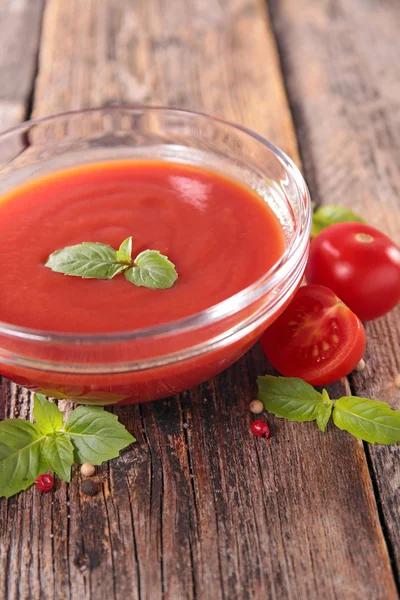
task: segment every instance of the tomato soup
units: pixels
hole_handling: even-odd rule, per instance
[[[279,260],[285,249],[284,235],[278,219],[265,201],[250,189],[217,173],[196,166],[160,161],[131,160],[106,162],[76,167],[42,177],[16,188],[0,199],[0,321],[19,327],[68,334],[106,334],[130,331],[167,323],[196,314],[230,297],[258,280]],[[44,266],[49,255],[56,250],[84,242],[100,242],[116,248],[129,235],[133,240],[133,256],[146,249],[158,250],[175,264],[179,280],[169,289],[151,289],[133,286],[121,274],[110,280],[83,279],[55,273]],[[163,385],[174,369],[170,366],[157,375],[150,371],[132,374],[127,373],[99,374],[88,377],[66,374],[38,373],[33,377],[26,369],[0,365],[0,370],[12,377],[19,374],[26,385],[54,390],[76,388],[74,394],[83,397],[115,393],[116,400],[129,398],[129,385],[147,389],[153,379],[153,389],[149,394],[136,393],[137,400],[178,392],[176,384]],[[219,361],[230,363],[254,341],[255,333],[239,348],[229,347],[208,360],[208,369],[204,358],[197,358],[192,365],[183,363],[174,375],[180,380],[179,388],[184,389],[192,384],[191,369],[203,369],[201,380],[220,370]],[[63,363],[63,349],[58,347],[46,359]],[[153,349],[148,341],[148,359]],[[85,362],[85,347],[79,352]],[[135,358],[135,351],[131,348],[130,360]],[[112,358],[105,353],[102,362]]]

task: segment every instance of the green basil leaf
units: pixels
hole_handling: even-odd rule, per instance
[[[54,433],[57,431],[62,430],[63,426],[63,414],[59,409],[56,404],[49,401],[44,395],[35,392],[34,397],[34,403],[33,416],[41,433],[45,435]]]
[[[352,211],[346,207],[333,205],[324,205],[317,208],[313,214],[311,236],[314,237],[324,229],[333,224],[345,222],[363,222],[365,221]]]
[[[125,263],[128,265],[132,264],[131,263],[132,247],[132,237],[129,237],[121,243],[121,244],[118,251],[117,252],[117,260],[121,263]]]
[[[55,472],[62,480],[69,482],[71,479],[71,468],[74,461],[74,447],[68,435],[64,434],[46,437],[42,442],[41,449],[43,459],[46,460],[51,470]]]
[[[329,397],[327,391],[323,388],[322,395],[323,404],[319,405],[317,411],[316,422],[319,429],[324,432],[327,424],[331,416],[334,403]]]
[[[118,263],[117,252],[110,246],[101,243],[83,242],[85,243],[67,247],[56,251],[50,255],[45,265],[47,267],[58,273],[85,278],[106,279],[111,279],[116,275],[126,269],[128,265]]]
[[[174,264],[158,251],[154,250],[146,250],[137,256],[134,262],[135,266],[126,271],[125,275],[126,279],[137,286],[141,286],[153,289],[166,289],[172,287],[178,277]]]
[[[45,438],[39,431],[38,427],[28,421],[20,419],[8,419],[0,422],[0,496],[10,497],[22,490],[24,490],[31,486],[39,475],[47,472],[47,465],[42,458],[40,450],[41,443]]]
[[[322,395],[318,392],[310,385],[298,378],[277,377],[266,375],[257,378],[258,384],[258,397],[263,403],[266,410],[278,417],[285,418],[289,420],[299,422],[316,420],[319,407],[324,405]]]
[[[103,462],[109,460],[118,456],[121,449],[135,441],[135,439],[118,420],[116,415],[110,413],[99,407],[80,406],[71,413],[65,425],[65,431],[70,437],[75,449],[75,456],[76,462],[81,463],[89,462],[95,465],[99,465]]]
[[[387,444],[400,442],[400,411],[396,411],[384,402],[351,396],[341,398],[334,403],[333,414],[333,420],[336,426],[341,429],[347,431],[356,437],[371,443]]]

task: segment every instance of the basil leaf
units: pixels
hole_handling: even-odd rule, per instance
[[[51,254],[46,262],[45,266],[51,269],[55,272],[73,276],[79,276],[83,278],[111,279],[116,275],[126,269],[128,265],[118,263],[117,252],[110,246],[100,243],[84,242],[84,243],[72,246],[66,247]]]
[[[65,431],[70,437],[75,449],[75,456],[76,462],[81,463],[89,462],[95,465],[99,465],[103,462],[109,460],[118,456],[120,450],[132,443],[136,440],[125,428],[122,424],[118,422],[117,416],[110,413],[99,407],[80,406],[71,413],[65,425]]]
[[[153,289],[164,289],[172,287],[178,277],[174,264],[158,251],[154,250],[146,250],[137,256],[134,262],[135,266],[127,271],[125,274],[126,279],[137,286],[141,286]]]
[[[57,431],[62,430],[63,426],[63,414],[59,409],[56,404],[49,401],[44,395],[35,392],[34,397],[34,403],[33,416],[41,433],[45,435],[54,433]]]
[[[117,260],[121,263],[125,263],[129,265],[131,264],[132,246],[132,237],[129,237],[121,243],[120,247],[116,254],[117,254]]]
[[[395,443],[400,441],[400,411],[395,411],[387,403],[368,399],[351,396],[341,398],[334,403],[333,414],[333,420],[336,426],[341,429],[347,431],[356,437],[371,443],[377,443],[386,444]]]
[[[123,241],[117,252],[110,246],[98,243],[87,242],[55,251],[49,257],[45,266],[56,272],[84,278],[111,279],[118,274],[125,271],[126,279],[137,286],[142,286],[153,289],[164,289],[172,287],[178,277],[174,264],[158,251],[154,250],[146,250],[137,256],[132,267],[131,255],[132,251],[132,236]]]
[[[325,205],[317,208],[313,214],[312,223],[311,236],[314,237],[324,229],[333,224],[345,222],[364,222],[364,220],[346,207],[333,205]]]
[[[39,474],[46,473],[48,467],[41,457],[40,446],[45,437],[40,433],[39,428],[28,421],[18,419],[8,419],[0,422],[0,496],[10,497],[22,490],[26,489],[34,483]]]
[[[324,432],[327,424],[331,416],[334,403],[329,397],[327,391],[323,388],[322,394],[323,404],[319,405],[317,411],[316,422],[319,429]]]
[[[62,433],[61,435],[49,436],[44,439],[41,446],[41,450],[44,460],[46,460],[51,470],[55,472],[62,480],[69,482],[71,479],[71,469],[74,459],[74,447],[68,435]]]
[[[257,378],[258,384],[258,397],[263,403],[266,410],[278,417],[285,418],[291,421],[302,422],[316,420],[319,407],[324,406],[322,395],[311,386],[299,378],[295,378],[277,377],[266,375]]]

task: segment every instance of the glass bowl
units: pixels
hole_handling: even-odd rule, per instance
[[[298,169],[284,153],[262,137],[240,126],[201,114],[182,110],[157,107],[108,107],[67,113],[24,123],[0,134],[0,196],[21,183],[71,166],[117,159],[154,159],[193,164],[220,173],[249,187],[268,203],[279,219],[285,236],[286,248],[282,257],[269,271],[251,285],[218,304],[187,318],[133,331],[103,334],[66,334],[22,328],[0,320],[0,373],[17,383],[55,398],[69,398],[82,403],[105,404],[125,404],[143,402],[172,395],[194,386],[212,377],[229,366],[248,350],[285,307],[300,284],[307,261],[311,220],[311,204],[308,190]]]

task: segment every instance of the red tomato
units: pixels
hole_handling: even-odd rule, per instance
[[[365,349],[366,339],[363,325],[356,315],[328,288],[317,285],[307,285],[300,288],[289,305],[273,324],[266,330],[261,339],[262,348],[273,366],[284,375],[290,377],[298,377],[313,385],[325,385],[344,377],[354,369],[362,358]]]
[[[362,223],[340,223],[328,227],[315,237],[311,245],[309,260],[305,275],[308,283],[325,285],[334,291],[349,308],[357,314],[360,319],[367,321],[382,316],[394,308],[400,300],[400,249],[385,235],[374,228]]]

